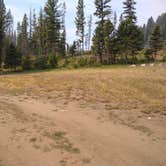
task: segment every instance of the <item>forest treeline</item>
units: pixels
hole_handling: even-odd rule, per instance
[[[4,1],[0,0],[0,63],[1,69],[12,69],[16,70],[17,68],[26,70],[34,68],[38,69],[53,68],[58,66],[59,61],[63,61],[64,65],[71,62],[67,59],[71,57],[82,57],[86,55],[91,55],[92,59],[80,60],[79,64],[92,65],[99,63],[102,64],[131,63],[136,63],[140,61],[142,56],[144,61],[149,62],[156,60],[158,51],[164,49],[166,44],[166,13],[162,14],[156,21],[151,17],[148,21],[148,23],[142,27],[137,25],[136,4],[135,0],[124,0],[123,5],[123,12],[118,19],[116,12],[113,12],[111,8],[111,0],[95,0],[95,12],[87,18],[85,18],[86,13],[84,0],[78,0],[76,11],[75,23],[77,40],[73,42],[73,44],[69,45],[66,40],[66,31],[65,18],[67,7],[65,3],[61,3],[57,0],[47,0],[44,7],[40,9],[40,13],[36,13],[35,9],[30,9],[29,13],[24,14],[22,21],[17,23],[17,29],[14,29],[14,21],[10,8],[7,12]],[[166,56],[164,52],[162,59],[165,60]],[[92,28],[95,23],[95,31],[93,32]],[[94,17],[96,17],[98,21],[94,22]]]
[[[161,38],[163,42],[166,42],[166,13],[164,13],[159,16],[158,17],[156,21],[152,18],[154,17],[150,17],[148,20],[147,24],[144,24],[143,29],[144,37],[144,41],[145,47],[149,47],[149,41],[153,30],[155,26],[159,26],[160,28]],[[165,45],[166,45],[166,43],[162,43]]]

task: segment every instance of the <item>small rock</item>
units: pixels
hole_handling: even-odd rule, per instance
[[[136,67],[136,65],[132,65],[129,67],[134,68]]]
[[[141,67],[146,67],[146,64],[141,64]]]

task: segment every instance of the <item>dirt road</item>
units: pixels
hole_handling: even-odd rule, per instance
[[[97,166],[165,166],[166,160],[166,136],[164,132],[160,137],[154,134],[151,135],[136,129],[113,120],[105,118],[101,112],[100,108],[92,107],[87,108],[79,107],[77,102],[72,102],[68,105],[64,105],[58,101],[58,104],[53,104],[46,100],[33,99],[25,96],[11,96],[0,96],[0,166],[85,166],[83,165]],[[166,120],[164,115],[162,119]]]

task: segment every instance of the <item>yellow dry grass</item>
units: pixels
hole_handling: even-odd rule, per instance
[[[148,112],[166,111],[166,67],[154,66],[156,67],[150,67],[140,68],[142,67],[132,68],[127,67],[109,68],[83,69],[73,70],[52,71],[30,74],[20,74],[16,75],[0,76],[0,94],[8,94],[17,95],[24,94],[39,97],[44,97],[52,100],[56,100],[60,98],[67,100],[80,100],[88,102],[93,102],[104,103],[109,104],[110,109],[136,109]]]

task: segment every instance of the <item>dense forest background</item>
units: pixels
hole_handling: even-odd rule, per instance
[[[65,16],[67,8],[66,3],[61,3],[57,0],[48,0],[43,8],[40,9],[40,13],[36,13],[35,9],[31,9],[29,13],[24,14],[23,20],[17,23],[17,29],[14,29],[14,22],[11,10],[7,11],[3,0],[0,0],[0,62],[1,70],[18,70],[41,69],[60,67],[65,67],[72,64],[75,67],[92,66],[102,64],[132,64],[146,62],[151,62],[157,60],[166,61],[166,55],[165,51],[166,43],[166,13],[161,14],[156,21],[151,17],[143,27],[137,26],[136,3],[134,0],[126,0],[123,2],[124,10],[119,19],[116,13],[111,11],[111,0],[95,0],[95,5],[96,9],[95,13],[87,18],[85,18],[85,7],[84,0],[78,0],[78,4],[75,21],[77,40],[69,45],[66,41],[66,35]],[[94,32],[92,31],[93,23],[96,28]],[[98,20],[94,22],[94,17]]]
[[[148,20],[147,24],[143,26],[144,38],[145,45],[143,46],[148,47],[149,47],[149,43],[150,37],[154,27],[157,25],[160,27],[161,35],[162,40],[165,41],[166,41],[166,13],[164,13],[159,16],[158,17],[156,21],[152,18],[154,17],[150,17]]]

